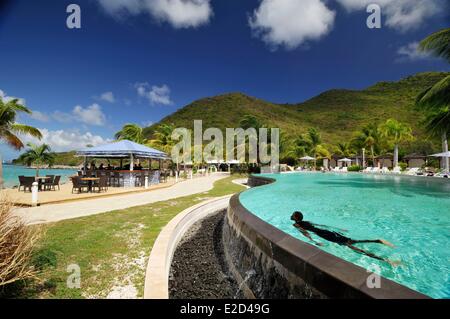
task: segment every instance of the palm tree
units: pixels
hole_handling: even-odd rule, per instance
[[[314,159],[314,166],[316,166],[317,156],[325,157],[329,157],[329,152],[321,145],[322,141],[321,140],[321,136],[317,129],[313,128],[309,128],[307,133],[299,136],[294,140],[294,141],[291,153],[299,157],[308,154],[313,155]]]
[[[172,132],[173,132],[175,128],[173,124],[160,124],[156,129],[153,134],[153,139],[149,141],[149,144],[160,149],[161,150],[169,154],[171,153],[171,150],[175,143],[172,138]]]
[[[413,140],[412,131],[411,127],[405,124],[401,123],[396,120],[391,118],[381,125],[380,125],[379,129],[381,133],[381,135],[394,144],[394,167],[398,167],[398,149],[400,143]]]
[[[255,116],[247,114],[241,119],[239,123],[240,127],[244,129],[253,128],[258,132],[261,127],[262,129],[263,125]]]
[[[40,167],[44,164],[49,164],[49,165],[53,164],[54,159],[54,155],[51,151],[50,145],[45,144],[39,145],[35,145],[31,143],[26,144],[30,148],[26,152],[19,156],[18,161],[27,165],[27,166],[31,166],[33,163],[36,167],[36,176],[39,176],[39,171]]]
[[[125,124],[122,129],[115,134],[115,139],[120,140],[129,140],[139,144],[146,144],[148,141],[144,135],[143,128],[136,124]]]
[[[0,97],[0,140],[6,141],[4,142],[18,151],[24,147],[23,143],[17,134],[26,134],[38,138],[42,138],[41,132],[37,129],[33,127],[22,124],[16,123],[17,113],[23,112],[28,114],[32,113],[30,109],[20,103],[18,99],[13,99],[6,102]],[[1,154],[0,155],[0,190],[3,186],[3,170]]]
[[[339,142],[336,147],[335,152],[338,155],[346,157],[350,157],[354,155],[352,148],[350,143],[346,142]]]
[[[361,131],[357,132],[353,138],[351,143],[354,147],[359,149],[363,148],[370,149],[372,160],[373,166],[375,162],[375,152],[377,148],[378,150],[380,138],[380,133],[376,124],[372,123],[362,128]]]
[[[450,132],[450,76],[447,76],[431,87],[420,93],[416,100],[416,106],[426,112],[425,128],[434,136],[440,136],[442,141],[442,147],[444,152],[448,152],[448,141],[447,137]],[[420,42],[419,49],[421,50],[443,58],[450,62],[450,28],[436,32]],[[445,158],[445,170],[449,171],[449,158]]]

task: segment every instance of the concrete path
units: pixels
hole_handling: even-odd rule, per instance
[[[51,204],[37,207],[23,208],[18,208],[14,210],[15,214],[21,217],[29,224],[36,224],[47,223],[97,214],[106,212],[116,210],[158,202],[191,195],[208,191],[212,189],[214,182],[228,176],[228,173],[217,173],[204,177],[200,177],[190,180],[180,182],[168,188],[154,190],[149,192],[124,195],[119,195],[112,197],[95,199],[57,204]]]

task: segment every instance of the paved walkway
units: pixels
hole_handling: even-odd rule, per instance
[[[230,176],[226,173],[217,173],[204,177],[200,177],[178,183],[168,188],[155,190],[150,192],[124,195],[118,195],[113,197],[105,198],[92,199],[84,201],[80,201],[57,204],[51,204],[43,206],[26,208],[18,208],[14,210],[16,214],[24,219],[27,224],[36,224],[47,223],[97,214],[131,207],[144,205],[160,201],[163,201],[204,192],[211,190],[215,181]]]

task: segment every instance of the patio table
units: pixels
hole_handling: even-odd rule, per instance
[[[35,181],[39,182],[38,183],[38,190],[41,191],[42,191],[42,187],[43,181],[51,179],[51,177],[43,176],[35,176]]]

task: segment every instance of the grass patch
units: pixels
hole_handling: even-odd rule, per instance
[[[20,298],[105,298],[109,295],[117,297],[142,297],[146,265],[153,244],[161,230],[173,217],[185,209],[209,198],[217,197],[242,191],[243,187],[231,182],[240,176],[232,176],[215,182],[213,189],[207,192],[196,194],[167,201],[158,202],[147,205],[54,223],[47,226],[46,233],[35,254],[34,259],[36,266],[41,270],[39,276],[41,280],[25,283],[21,289]],[[66,283],[68,276],[72,273],[67,272],[67,267],[72,264],[79,265],[81,272],[81,289],[69,289]]]

